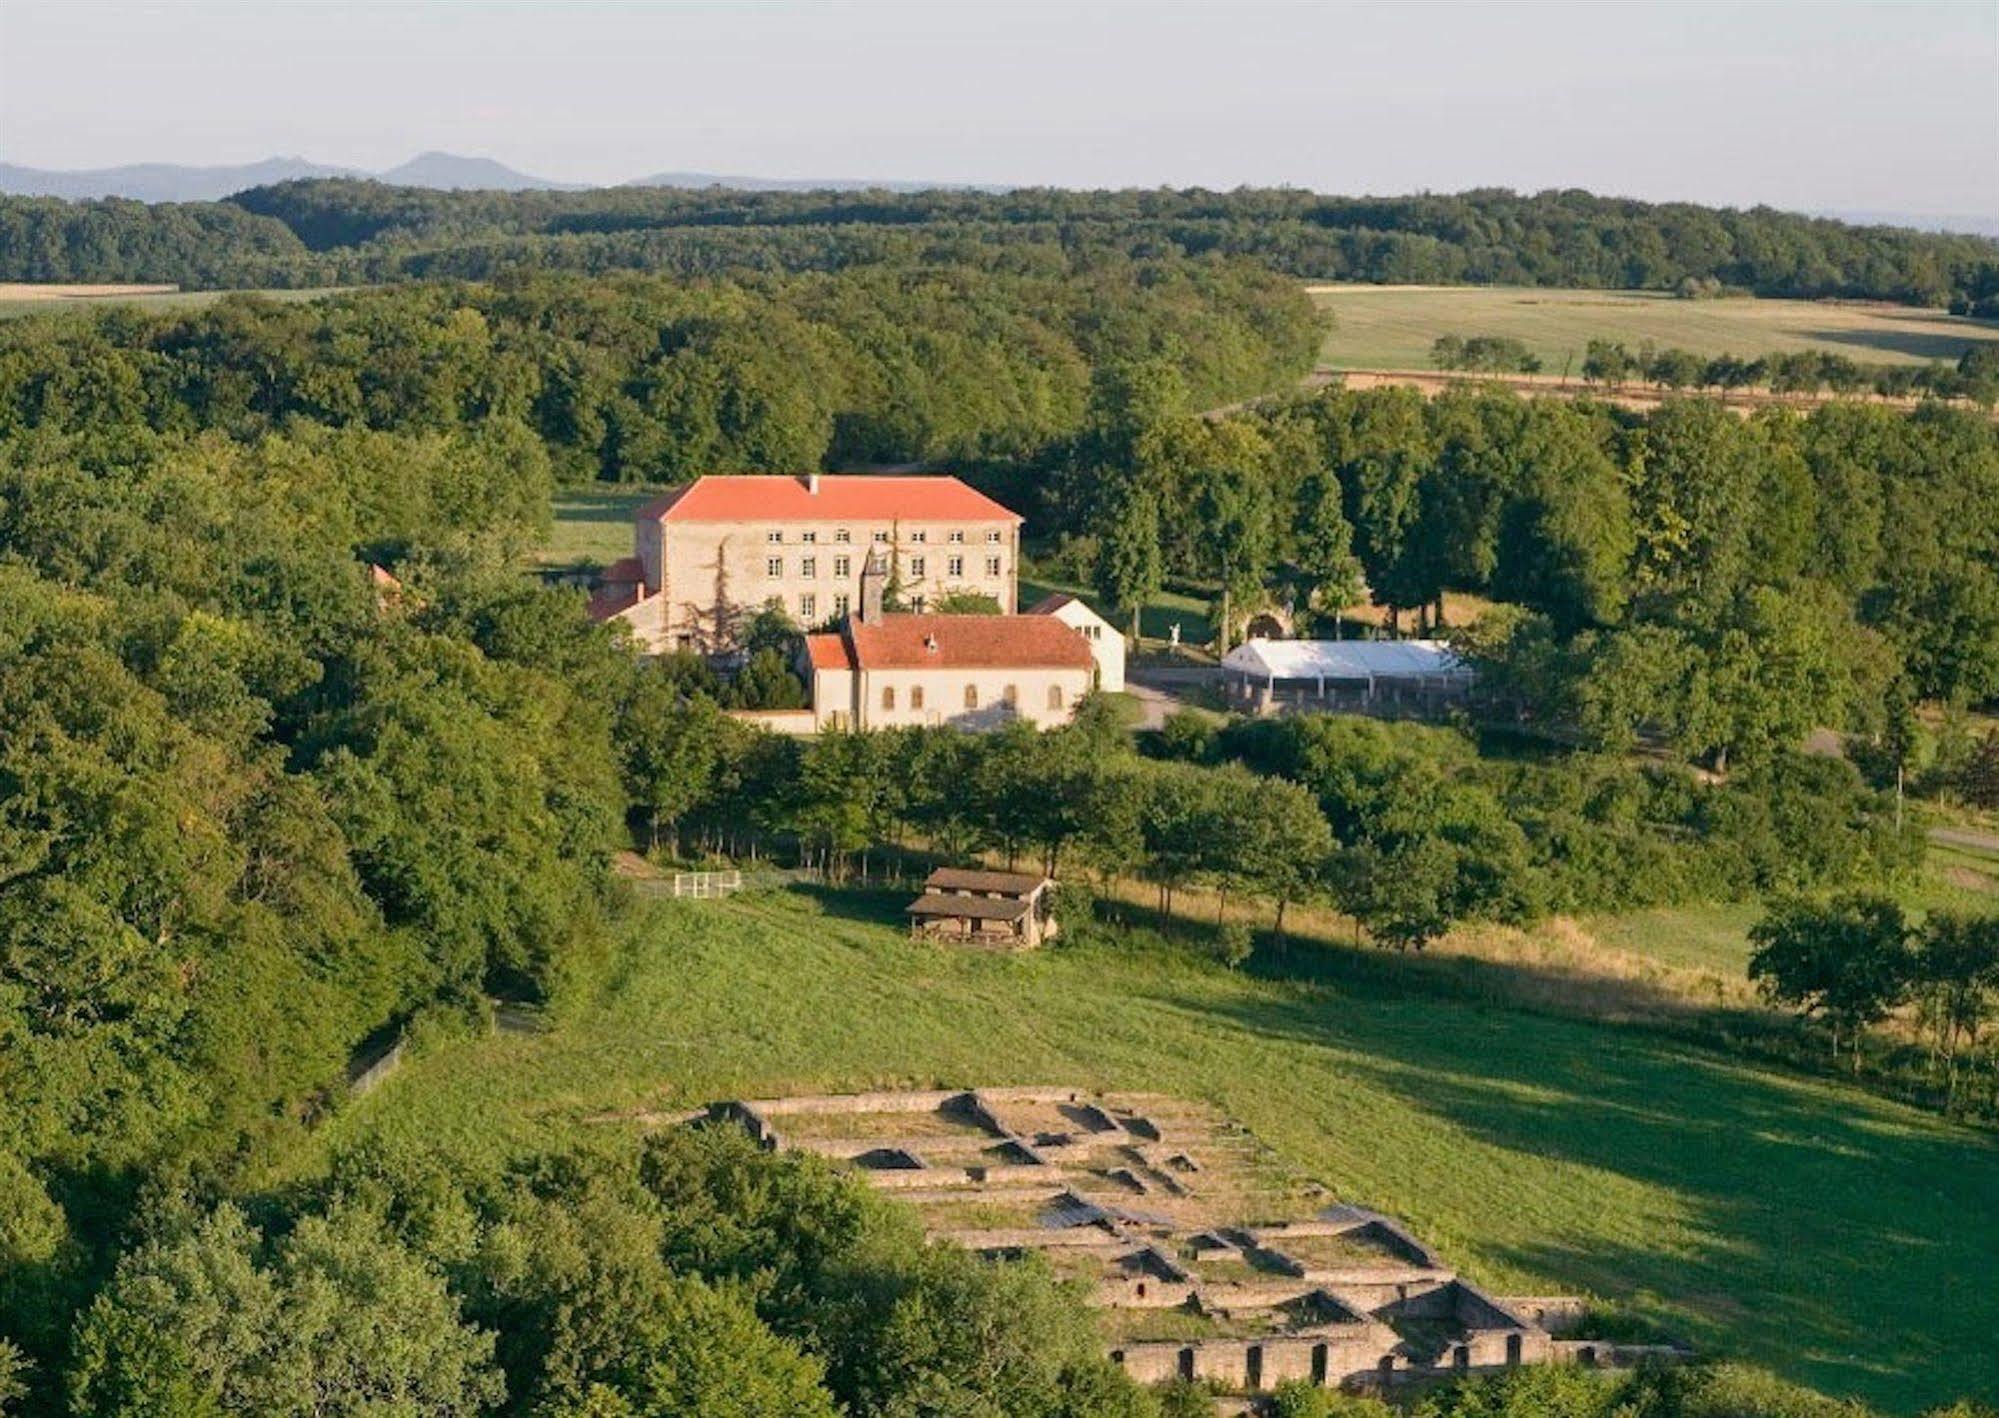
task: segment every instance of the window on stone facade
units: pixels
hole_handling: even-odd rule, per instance
[[[841,544],[845,544],[849,543],[851,539],[849,530],[844,528],[835,529],[834,536],[834,542]]]
[[[927,533],[922,530],[918,530],[911,533],[909,539],[913,543],[921,544],[926,542],[927,538]]]
[[[964,690],[964,707],[968,709],[977,709],[979,701],[978,688],[975,684],[968,683]]]
[[[881,706],[884,711],[893,711],[896,707],[896,692],[894,686],[885,686],[882,691],[881,698]]]
[[[963,558],[955,556],[948,559],[947,566],[948,575],[955,578],[963,575]]]
[[[922,710],[924,706],[924,688],[920,685],[913,685],[910,691],[910,709],[915,710]]]
[[[878,544],[885,544],[889,542],[890,536],[886,530],[873,532],[873,541]]]
[[[910,564],[910,574],[914,577],[922,577],[925,573],[926,557],[911,557]]]
[[[773,544],[781,544],[784,539],[783,534],[781,530],[771,530],[767,532],[767,542]]]
[[[1009,707],[1016,707],[1018,703],[1018,691],[1016,685],[1009,683],[1003,689],[1003,702]]]
[[[809,625],[816,619],[816,596],[811,593],[805,593],[800,596],[799,605],[801,620]]]
[[[963,544],[965,540],[965,533],[961,530],[953,530],[948,535],[949,542],[953,544]]]
[[[985,539],[988,544],[998,545],[1002,539],[1000,531],[992,530],[986,533]]]
[[[1059,710],[1063,708],[1063,691],[1061,685],[1051,685],[1048,690],[1047,697],[1047,707],[1051,710]]]
[[[766,573],[768,577],[777,578],[783,576],[783,561],[781,557],[769,557],[766,563]]]
[[[850,573],[850,558],[843,556],[836,556],[833,562],[833,574],[837,577],[847,577]]]
[[[927,603],[926,597],[918,595],[913,597],[910,603],[912,611],[917,614],[925,614]]]
[[[810,578],[816,575],[816,557],[807,556],[801,559],[800,568],[800,575]]]
[[[1001,559],[995,556],[986,558],[986,576],[991,577],[998,577],[1001,572]]]
[[[816,531],[807,530],[800,534],[800,541],[805,544],[815,544],[817,539],[816,535]]]
[[[850,598],[846,593],[834,595],[833,602],[834,618],[844,618],[849,614]]]

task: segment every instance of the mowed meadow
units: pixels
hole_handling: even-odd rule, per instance
[[[1326,941],[1261,952],[1244,971],[1225,970],[1200,950],[1142,934],[1018,956],[954,952],[910,941],[899,927],[899,893],[797,889],[716,902],[643,905],[622,932],[598,993],[541,1030],[427,1039],[383,1088],[345,1107],[267,1182],[277,1188],[317,1172],[329,1155],[360,1147],[442,1153],[479,1168],[513,1152],[660,1125],[713,1099],[792,1092],[1033,1082],[1159,1090],[1215,1103],[1342,1197],[1401,1215],[1480,1282],[1506,1293],[1586,1292],[1718,1354],[1736,1354],[1813,1385],[1906,1411],[1966,1394],[1999,1397],[1990,1346],[1999,1313],[1990,1267],[1999,1250],[1999,1145],[1989,1136],[1851,1089],[1733,1060],[1644,1027],[1566,1017],[1463,986],[1459,963],[1410,959]]]
[[[1542,360],[1544,375],[1577,377],[1590,339],[1621,341],[1634,350],[1648,340],[1660,348],[1682,348],[1704,357],[1732,354],[1744,358],[1809,350],[1836,352],[1864,364],[1955,363],[1969,346],[1999,343],[1999,325],[1912,307],[1872,303],[1751,298],[1682,299],[1667,293],[1508,287],[1453,287],[1316,284],[1307,287],[1316,305],[1335,320],[1323,343],[1319,363],[1329,369],[1429,370],[1431,345],[1442,334],[1502,336],[1517,339]]]

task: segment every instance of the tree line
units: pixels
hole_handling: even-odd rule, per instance
[[[1887,398],[1964,399],[1989,409],[1999,398],[1999,346],[1983,344],[1967,348],[1954,365],[1936,361],[1920,366],[1865,363],[1828,351],[1796,351],[1745,359],[1729,354],[1706,358],[1681,348],[1658,348],[1647,342],[1634,351],[1619,341],[1589,340],[1580,373],[1584,381],[1615,389],[1637,379],[1671,391],[1710,389],[1723,395],[1742,389],[1763,388],[1774,394],[1818,395],[1823,389],[1844,397],[1868,392]]]
[[[1955,1106],[1976,1090],[1978,1105],[1990,1110],[1999,1100],[1999,1053],[1985,1029],[1999,1009],[1999,915],[1941,910],[1914,924],[1893,898],[1870,893],[1847,893],[1829,898],[1793,895],[1779,899],[1752,929],[1749,974],[1770,1001],[1795,1009],[1802,1020],[1823,1031],[1833,1062],[1839,1062],[1842,1043],[1854,1073],[1862,1069],[1866,1034],[1903,1006],[1911,1004],[1927,1070],[1940,1086],[1947,1106]]]
[[[1862,226],[1780,212],[1647,203],[1553,190],[1527,195],[1499,189],[1394,198],[1341,198],[1284,189],[849,193],[618,188],[583,192],[442,192],[339,179],[291,182],[244,192],[222,202],[160,205],[23,198],[0,199],[0,280],[172,282],[190,286],[297,287],[449,276],[478,280],[521,270],[651,270],[684,275],[815,270],[944,257],[1040,261],[1065,251],[1236,255],[1306,279],[1678,290],[1713,285],[1769,296],[1871,298],[1985,314],[1999,306],[1999,250],[1988,239]]]
[[[1311,363],[1320,327],[1307,299],[1284,281],[1244,264],[1163,258],[1022,275],[959,267],[881,268],[826,275],[686,283],[635,274],[597,282],[567,275],[478,285],[420,283],[294,305],[238,296],[198,311],[101,310],[85,318],[27,318],[0,325],[0,438],[43,427],[110,437],[128,427],[255,436],[297,420],[398,431],[439,431],[496,420],[521,422],[539,437],[563,480],[674,481],[714,471],[793,471],[866,462],[1018,458],[1071,431],[1081,418],[1093,364],[1129,349],[1167,360],[1201,399],[1223,402],[1288,384]]]
[[[1762,760],[1822,725],[1881,742],[1896,700],[1974,704],[1999,696],[1999,442],[1990,423],[1970,410],[1929,403],[1911,412],[1847,403],[1739,417],[1712,400],[1684,398],[1647,412],[1464,387],[1427,401],[1414,389],[1330,390],[1265,402],[1221,418],[1194,417],[1172,370],[1146,363],[1100,367],[1082,433],[1049,456],[1050,472],[1017,490],[1042,526],[1068,537],[1061,554],[1129,624],[1170,578],[1212,594],[1224,650],[1256,609],[1288,605],[1300,623],[1334,634],[1363,587],[1398,622],[1453,637],[1481,672],[1482,711],[1608,752],[1655,740],[1718,769]],[[1465,592],[1500,602],[1466,626],[1444,625],[1445,592]]]

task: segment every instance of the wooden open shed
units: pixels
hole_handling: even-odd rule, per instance
[[[969,943],[1030,948],[1056,935],[1056,924],[1049,912],[1051,879],[1032,874],[939,867],[926,880],[924,890],[906,909],[914,936]]]

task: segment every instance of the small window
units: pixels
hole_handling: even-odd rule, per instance
[[[965,533],[961,530],[954,530],[949,533],[948,538],[949,542],[953,544],[963,544],[965,540]]]
[[[844,618],[849,614],[850,600],[849,596],[843,593],[835,595],[833,599],[834,613],[835,618]]]
[[[1009,683],[1003,688],[1003,702],[1010,707],[1016,707],[1018,703],[1018,691],[1016,685]]]
[[[910,602],[912,611],[917,614],[925,613],[927,605],[927,598],[921,595],[915,595]]]
[[[922,710],[924,706],[924,688],[920,685],[912,685],[910,693],[910,709],[915,710]]]
[[[833,561],[833,574],[837,577],[847,577],[850,573],[850,558],[845,556],[836,556]]]
[[[881,695],[881,706],[884,711],[893,711],[896,707],[896,691],[893,685],[883,687]]]
[[[766,573],[768,577],[777,578],[783,576],[783,559],[779,557],[769,557],[766,563]]]
[[[927,533],[922,530],[918,530],[911,533],[909,538],[912,543],[922,544],[926,542],[927,538]]]
[[[988,544],[996,545],[1000,543],[1002,539],[1001,533],[995,529],[986,533],[985,539]]]
[[[963,575],[963,557],[953,556],[948,559],[947,566],[948,575],[955,578]]]
[[[873,542],[879,544],[885,544],[889,542],[890,538],[888,531],[877,531],[873,533]]]
[[[996,556],[986,558],[986,576],[991,577],[998,577],[1001,573],[1001,559]]]
[[[800,568],[800,574],[808,578],[816,576],[816,557],[807,556],[801,559]]]
[[[978,688],[976,684],[968,683],[964,690],[964,707],[968,709],[977,709],[979,702]]]
[[[1062,710],[1064,703],[1063,688],[1059,685],[1050,685],[1047,694],[1047,707],[1051,710]]]
[[[841,544],[845,544],[849,543],[851,539],[849,530],[845,528],[840,528],[835,530],[834,535],[834,542]]]
[[[800,533],[800,541],[805,544],[815,544],[817,539],[815,531],[808,530]]]
[[[769,530],[766,539],[769,544],[782,544],[784,537],[781,530]]]
[[[914,577],[921,577],[925,575],[926,558],[919,556],[910,558],[910,574]]]
[[[810,592],[800,595],[799,604],[801,620],[809,625],[816,619],[816,596]]]

